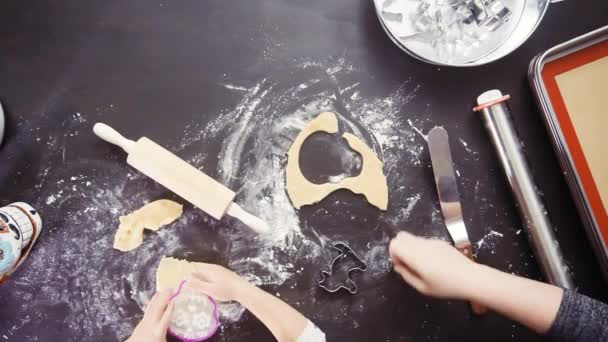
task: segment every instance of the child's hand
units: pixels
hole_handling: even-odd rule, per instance
[[[191,275],[185,284],[185,286],[192,288],[221,301],[228,301],[239,300],[239,295],[248,284],[248,282],[235,273],[221,266],[213,264],[203,264],[199,269],[199,270]]]
[[[390,242],[389,251],[396,272],[400,274],[404,280],[420,292],[427,295],[443,298],[469,299],[475,281],[477,264],[471,261],[452,246],[444,241],[421,238],[405,232],[401,232]]]
[[[169,303],[172,292],[171,290],[167,290],[160,292],[156,292],[144,310],[144,317],[136,327],[131,336],[126,342],[165,342],[167,331],[171,318],[173,310],[173,303]]]

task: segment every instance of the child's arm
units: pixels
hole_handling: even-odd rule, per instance
[[[567,289],[564,293],[557,316],[547,334],[554,341],[588,342],[599,341],[608,341],[608,305]]]
[[[302,334],[309,323],[308,319],[283,301],[272,295],[250,284],[245,284],[237,300],[250,311],[259,319],[260,319],[279,341],[296,341]]]
[[[421,238],[402,232],[390,243],[390,253],[395,269],[405,281],[424,294],[436,297],[461,299],[476,302],[519,322],[537,332],[546,333],[551,327],[557,316],[563,296],[563,290],[555,286],[511,275],[471,261],[446,242]]]
[[[522,324],[539,333],[545,333],[549,330],[557,315],[563,295],[563,290],[555,286],[506,273],[478,264],[472,263],[471,278],[472,283],[468,292],[469,299],[483,304],[493,310]]]
[[[258,318],[272,333],[278,341],[294,341],[325,342],[325,335],[305,317],[286,303],[251,284],[233,272],[218,265],[205,264],[186,282],[186,286],[199,290],[204,293],[221,301],[238,301]]]

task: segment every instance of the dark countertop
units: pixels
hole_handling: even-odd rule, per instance
[[[320,88],[354,84],[362,99],[401,99],[396,126],[406,128],[408,119],[424,131],[441,124],[451,133],[455,163],[461,174],[460,184],[469,234],[475,243],[487,237],[493,243],[477,251],[479,262],[535,279],[541,277],[529,248],[499,164],[482,125],[471,109],[478,93],[496,87],[512,95],[510,106],[537,182],[579,291],[602,300],[607,299],[604,285],[527,83],[527,66],[534,55],[554,45],[608,23],[608,2],[603,0],[567,1],[552,4],[536,33],[521,47],[501,61],[470,69],[440,68],[413,60],[392,44],[377,21],[371,1],[324,1],[268,0],[233,2],[211,0],[178,2],[120,1],[88,2],[2,1],[0,7],[0,97],[8,117],[6,142],[0,152],[0,206],[22,199],[40,210],[45,227],[29,261],[0,290],[0,337],[10,341],[113,340],[125,338],[141,316],[140,303],[154,286],[150,281],[162,252],[193,260],[226,263],[234,244],[223,231],[236,232],[234,220],[214,222],[189,206],[179,228],[166,228],[157,235],[146,235],[144,246],[126,255],[110,249],[117,217],[151,199],[173,195],[126,166],[122,152],[96,139],[89,131],[94,122],[104,120],[131,137],[148,136],[218,178],[216,157],[224,143],[220,137],[203,144],[191,144],[190,134],[199,133],[194,142],[201,142],[200,130],[244,101],[242,92],[225,86],[251,87],[257,85],[278,96],[286,85],[309,84],[324,69]],[[494,314],[472,318],[466,303],[429,299],[418,294],[385,270],[381,277],[362,276],[360,294],[330,296],[312,287],[324,260],[287,260],[305,269],[283,284],[264,287],[295,305],[325,330],[330,340],[451,341],[455,340],[538,341],[543,339],[523,327]],[[299,212],[305,235],[321,227],[329,238],[345,238],[364,254],[367,239],[383,242],[393,233],[381,223],[388,218],[402,228],[424,236],[448,237],[437,215],[430,163],[422,142],[415,158],[399,162],[388,180],[408,179],[404,197],[420,194],[419,204],[413,203],[411,214],[395,215],[412,201],[391,197],[392,207],[383,217],[361,202],[348,207],[364,218],[349,230],[335,217],[324,220],[319,210],[342,210],[326,202]],[[238,323],[226,323],[214,340],[268,340],[270,335],[257,320],[247,314]],[[280,118],[284,103],[263,101],[272,119]],[[341,89],[333,106],[342,113],[352,110],[347,104],[365,105],[340,98]],[[353,197],[342,191],[330,199],[349,201]],[[327,65],[340,68],[337,78]],[[241,243],[254,237],[244,232]],[[289,100],[306,105],[295,96]],[[389,96],[395,92],[411,96]]]

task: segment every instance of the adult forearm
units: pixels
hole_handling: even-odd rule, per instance
[[[506,273],[481,265],[475,265],[472,277],[472,282],[469,295],[470,299],[486,306],[492,310],[520,323],[539,333],[546,333],[556,318],[563,295],[563,290],[555,286]]]
[[[308,320],[296,310],[281,300],[270,294],[269,294],[253,285],[247,284],[242,290],[240,295],[239,302],[257,317],[272,333],[279,342],[294,341],[297,339],[304,329]]]

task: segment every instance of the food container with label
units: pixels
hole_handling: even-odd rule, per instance
[[[0,283],[7,279],[13,272],[17,270],[22,263],[29,254],[34,244],[40,233],[42,226],[42,222],[40,216],[36,210],[28,204],[21,202],[17,202],[4,207],[0,208]]]

